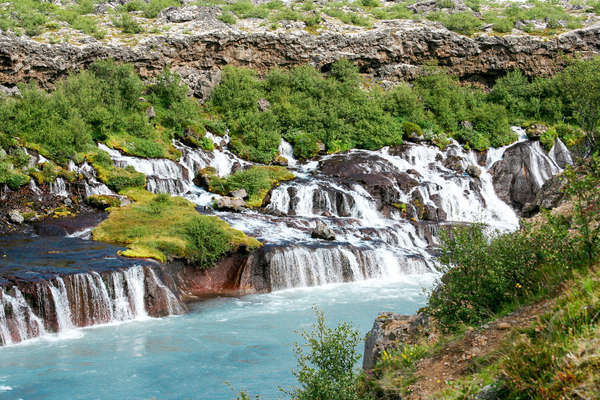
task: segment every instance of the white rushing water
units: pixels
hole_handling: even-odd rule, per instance
[[[168,315],[181,314],[184,310],[178,299],[160,280],[152,269],[148,267],[136,266],[108,273],[105,279],[97,272],[81,273],[54,278],[53,280],[36,284],[35,298],[32,306],[26,301],[17,287],[13,287],[9,290],[0,289],[0,337],[2,344],[6,345],[45,335],[51,332],[59,335],[69,334],[74,328],[134,320],[149,319],[146,302],[148,296],[165,299]],[[152,283],[151,287],[156,287],[158,292],[148,294],[146,280]]]
[[[235,228],[257,237],[270,245],[267,257],[271,270],[271,283],[273,288],[312,286],[328,283],[377,278],[418,271],[430,270],[434,260],[428,249],[437,242],[440,223],[485,223],[493,230],[509,231],[518,228],[519,219],[514,210],[496,195],[490,170],[514,144],[487,151],[487,159],[480,163],[478,155],[453,142],[443,150],[427,144],[407,144],[399,149],[384,148],[378,151],[354,150],[342,155],[328,155],[303,164],[294,159],[292,145],[283,139],[279,146],[279,154],[284,157],[298,178],[275,187],[270,194],[270,200],[264,210],[243,210],[239,213],[217,212],[219,216]],[[130,166],[147,176],[147,187],[150,191],[182,195],[201,206],[211,206],[217,196],[194,185],[193,178],[199,170],[212,166],[221,177],[250,164],[228,151],[229,136],[216,136],[207,132],[207,137],[214,142],[214,151],[194,149],[175,141],[174,146],[182,153],[178,162],[165,159],[146,159],[124,155],[101,144],[100,148],[108,153],[118,167]],[[360,165],[357,173],[367,176],[391,176],[386,189],[397,208],[382,205],[362,181],[330,176],[322,172],[322,164],[330,162],[337,157],[354,157]],[[527,142],[529,158],[526,163],[538,187],[561,170],[559,163],[570,157],[558,140],[552,151],[547,155],[537,142]],[[310,236],[318,222],[326,224],[337,236],[331,244]],[[528,141],[522,128],[513,127],[519,138],[517,144]],[[401,175],[406,182],[397,181],[395,177]]]

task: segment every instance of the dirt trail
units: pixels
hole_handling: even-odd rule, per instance
[[[514,312],[502,318],[484,325],[484,328],[466,332],[464,336],[457,340],[449,343],[434,355],[419,361],[415,375],[419,380],[409,388],[412,393],[405,398],[411,400],[428,400],[434,398],[434,394],[447,387],[446,381],[452,381],[468,373],[473,364],[474,358],[492,354],[500,349],[502,342],[510,333],[513,328],[527,326],[540,315],[550,310],[555,300],[547,300],[533,305],[525,306]]]

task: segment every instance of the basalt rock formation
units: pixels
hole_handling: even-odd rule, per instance
[[[600,51],[600,26],[596,25],[564,33],[551,40],[529,35],[484,35],[468,37],[450,31],[435,23],[407,21],[380,21],[371,29],[359,29],[349,32],[334,30],[312,34],[300,29],[270,31],[265,28],[247,31],[231,27],[217,20],[212,12],[200,12],[194,15],[188,34],[140,35],[134,45],[114,39],[109,42],[100,42],[91,37],[82,38],[79,43],[47,44],[32,40],[24,36],[0,34],[0,84],[9,88],[20,82],[34,80],[46,87],[51,87],[56,80],[72,71],[83,69],[97,59],[109,58],[134,64],[143,76],[151,78],[167,66],[178,72],[198,98],[205,99],[219,81],[222,67],[228,64],[250,67],[262,72],[277,66],[284,67],[302,64],[312,64],[326,71],[333,62],[341,58],[347,58],[359,65],[362,72],[372,75],[379,81],[394,81],[414,78],[422,73],[422,66],[433,60],[440,66],[462,78],[484,80],[518,68],[530,75],[546,75],[556,71],[565,62],[566,56],[579,54],[585,56],[596,54]]]

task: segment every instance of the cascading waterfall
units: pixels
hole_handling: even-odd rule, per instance
[[[149,317],[146,304],[148,295],[165,298],[165,309],[159,312],[170,315],[183,313],[184,309],[175,295],[158,278],[150,267],[135,266],[124,270],[113,271],[103,276],[96,272],[73,274],[37,283],[31,301],[27,301],[16,286],[10,289],[15,294],[9,295],[6,289],[0,288],[0,338],[4,345],[42,336],[49,332],[62,333],[75,328],[122,321],[145,319]],[[148,288],[157,288],[158,293],[149,293]]]
[[[510,230],[517,228],[519,223],[515,211],[496,196],[490,169],[512,145],[489,150],[483,162],[474,151],[467,151],[454,141],[444,151],[430,145],[409,143],[399,148],[384,148],[378,151],[354,150],[342,155],[329,155],[305,164],[300,164],[293,158],[293,147],[282,139],[278,151],[298,176],[296,180],[282,183],[270,193],[270,201],[264,211],[245,210],[240,213],[216,212],[220,217],[235,227],[272,245],[267,256],[273,289],[318,285],[327,283],[395,276],[405,273],[429,271],[434,259],[427,250],[436,243],[441,223],[485,222],[495,229]],[[99,143],[100,149],[108,152],[115,165],[122,167],[130,166],[147,175],[147,190],[185,196],[200,205],[210,205],[215,196],[193,185],[194,174],[201,169],[211,165],[221,177],[251,164],[238,158],[227,149],[229,136],[220,137],[207,133],[207,137],[214,142],[214,151],[196,150],[174,140],[173,145],[182,153],[179,161],[130,157]],[[140,279],[124,276],[114,279],[107,291],[113,301],[110,315],[107,310],[96,319],[126,319],[140,316],[141,305],[132,303],[143,289],[134,285]],[[561,170],[561,165],[570,160],[568,150],[558,140],[552,151],[546,155],[538,142],[528,142],[532,174],[539,185]],[[324,173],[323,164],[337,157],[356,157],[360,166],[356,173],[367,178],[346,179],[343,170],[340,176]],[[368,186],[368,176],[391,176],[387,189],[391,194],[385,199],[388,209],[383,213],[383,201]],[[336,234],[336,241],[327,242],[309,237],[318,221],[326,223]],[[519,143],[528,140],[521,128],[512,128],[519,136]],[[152,272],[156,290],[166,289]],[[104,298],[104,292],[88,292],[91,297]],[[425,209],[435,213],[437,219],[422,214]],[[396,180],[400,173],[410,177],[402,182]],[[415,211],[407,216],[407,207],[421,207]],[[98,284],[98,277],[90,277],[86,282],[93,280]]]
[[[211,152],[192,148],[176,141],[173,142],[174,147],[181,152],[181,159],[177,162],[166,159],[149,159],[123,155],[117,150],[111,149],[100,142],[97,147],[107,152],[117,167],[125,168],[131,165],[136,171],[146,174],[147,188],[152,193],[169,193],[175,195],[182,195],[194,190],[193,180],[197,171],[210,166],[216,169],[218,175],[223,176],[230,173],[236,164],[240,166],[248,165],[248,162],[240,159],[228,151],[220,149],[228,143],[228,136],[223,138],[208,134],[215,144],[216,149]]]
[[[312,248],[305,246],[292,246],[278,248],[271,250],[269,257],[271,284],[273,290],[298,287],[315,286],[333,283],[355,281],[377,278],[388,278],[404,274],[430,272],[430,267],[426,259],[416,255],[400,255],[389,250],[383,250],[365,249],[351,246],[337,245],[333,247]]]
[[[45,334],[45,329],[42,320],[35,315],[25,300],[25,299],[17,287],[13,288],[14,296],[9,294],[0,287],[0,338],[1,344],[5,345],[19,342],[29,338]]]

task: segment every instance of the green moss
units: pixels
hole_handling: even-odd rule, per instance
[[[208,268],[221,257],[242,247],[252,249],[261,246],[260,242],[231,227],[217,217],[200,215],[195,209],[195,205],[187,200],[163,194],[155,195],[141,189],[129,189],[121,193],[133,200],[133,204],[125,207],[111,208],[109,217],[93,230],[93,239],[126,246],[129,248],[120,254],[130,257],[148,257],[164,262],[170,258],[183,258],[195,263],[204,268]]]
[[[0,184],[7,184],[11,190],[16,190],[28,183],[30,178],[19,171],[14,169],[12,163],[4,161],[0,161]]]
[[[103,210],[112,207],[119,207],[121,204],[121,200],[115,196],[105,195],[92,195],[86,198],[86,202],[91,206],[95,208],[101,209]]]
[[[141,188],[145,187],[146,182],[145,175],[136,171],[133,167],[129,166],[125,168],[119,168],[114,166],[109,156],[106,152],[98,150],[96,152],[87,154],[86,157],[98,173],[98,178],[113,190],[118,192],[127,188],[136,187]]]
[[[65,179],[70,182],[73,182],[76,178],[76,174],[73,172],[59,166],[50,161],[48,161],[38,166],[38,170],[36,170],[30,173],[33,178],[35,179],[38,184],[48,184],[54,182],[56,178],[61,177]]]
[[[245,204],[250,207],[261,207],[266,196],[273,187],[279,184],[279,182],[293,179],[296,177],[284,167],[276,166],[254,166],[248,169],[239,171],[224,178],[218,177],[213,169],[205,169],[201,172],[208,184],[210,191],[223,195],[227,195],[232,191],[244,188],[248,194],[248,199]]]

